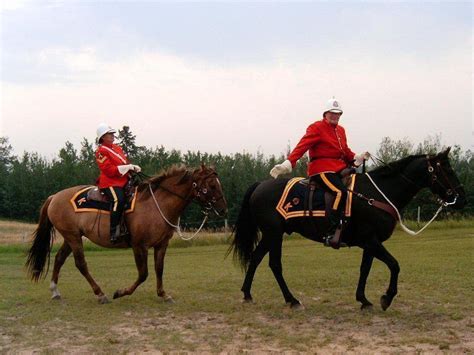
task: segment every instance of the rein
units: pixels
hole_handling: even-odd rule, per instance
[[[376,184],[368,173],[364,173],[369,179],[374,186],[390,205],[395,211],[399,221],[402,228],[406,233],[410,235],[415,236],[419,234],[425,229],[433,222],[444,207],[455,204],[459,195],[457,193],[452,202],[443,201],[440,197],[437,202],[441,205],[430,220],[430,221],[417,232],[413,231],[404,225],[400,214],[397,208],[387,197],[382,191]],[[446,181],[448,182],[450,189],[446,189],[444,185],[440,183],[435,173],[428,156],[426,156],[428,167],[428,171],[431,175],[431,186],[436,182],[443,188],[446,190],[447,195],[451,195],[455,189],[461,185],[453,188],[450,183],[444,171],[442,170],[439,162],[436,162],[437,172],[441,171]],[[371,156],[372,160],[375,162],[374,158],[392,170],[394,170],[391,166],[375,156]],[[405,180],[418,187],[418,188],[422,188],[412,180],[407,177],[403,174],[399,173]],[[368,199],[361,194],[356,194],[357,196],[366,199],[370,205],[376,205],[374,199]],[[385,208],[381,208],[387,211],[388,212]]]
[[[404,231],[410,235],[414,236],[419,234],[420,233],[432,223],[444,206],[442,203],[434,215],[428,223],[418,231],[416,232],[413,231],[406,227],[403,222],[400,214],[398,210],[395,205],[391,202],[381,190],[375,183],[368,173],[364,173],[369,179],[374,186],[381,194],[391,206],[392,206],[396,213],[401,226]]]
[[[186,237],[182,234],[180,226],[180,217],[178,217],[178,222],[176,225],[170,222],[166,217],[162,211],[156,199],[152,189],[150,183],[148,184],[151,195],[156,206],[160,214],[167,224],[176,230],[181,239],[186,240],[190,240],[194,238],[201,230],[207,220],[208,216],[207,212],[204,212],[205,216],[201,225],[197,231],[191,236],[190,237]]]
[[[154,194],[150,183],[147,183],[154,202],[160,214],[167,224],[176,230],[178,234],[182,240],[190,240],[194,238],[201,230],[206,222],[208,218],[209,211],[213,208],[215,203],[219,200],[223,198],[222,194],[218,199],[214,198],[209,202],[205,205],[200,204],[201,206],[201,211],[204,215],[204,218],[198,230],[192,235],[186,238],[181,231],[180,224],[180,217],[178,217],[178,221],[176,225],[172,223],[167,219],[159,205]],[[193,192],[192,189],[188,196],[184,197],[160,185],[157,187],[185,201],[193,201],[202,194],[204,195],[208,192],[206,188],[203,188],[195,182],[192,183],[193,190],[197,191],[195,198],[190,198]],[[200,180],[203,181],[214,175],[218,175],[214,172],[210,173]]]

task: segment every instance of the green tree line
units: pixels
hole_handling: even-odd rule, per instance
[[[96,142],[91,142],[84,138],[77,149],[71,142],[66,142],[56,158],[47,159],[37,153],[26,152],[16,157],[7,137],[0,137],[0,218],[36,221],[41,204],[50,195],[58,191],[74,185],[93,185],[99,173],[95,160]],[[201,163],[214,166],[218,172],[229,207],[228,222],[231,226],[236,219],[244,193],[252,183],[269,178],[269,171],[275,164],[284,160],[285,154],[266,156],[260,153],[213,154],[189,151],[183,152],[173,149],[169,150],[162,146],[153,148],[137,146],[135,137],[128,126],[124,126],[118,133],[118,144],[122,146],[134,164],[140,165],[145,174],[154,175],[174,164],[183,164],[190,168],[198,167]],[[384,137],[375,155],[386,162],[396,160],[411,154],[426,154],[440,152],[443,148],[440,136],[428,138],[416,146],[408,140],[393,140],[388,137]],[[451,162],[467,193],[468,201],[474,201],[474,157],[471,151],[464,151],[458,146],[454,146],[451,151]],[[430,191],[421,191],[404,212],[404,218],[416,219],[418,205],[422,208],[422,219],[429,219],[438,206]],[[198,206],[193,203],[183,215],[181,221],[184,227],[197,228],[203,217]],[[293,173],[294,176],[305,176],[307,160],[304,156]],[[467,215],[472,217],[474,210],[471,203],[466,208],[455,216]],[[210,228],[223,226],[224,220],[212,219],[207,223]],[[369,164],[368,169],[375,168]],[[442,216],[446,218],[451,212]]]

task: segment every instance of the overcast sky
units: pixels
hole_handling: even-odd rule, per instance
[[[428,136],[440,134],[445,145],[459,144],[465,149],[473,149],[472,58],[472,4],[468,2],[299,2],[208,2],[42,1],[4,1],[1,10],[1,105],[0,136],[8,136],[16,154],[33,151],[50,158],[55,156],[67,140],[77,145],[85,137],[92,141],[99,123],[106,122],[117,129],[127,124],[136,136],[138,145],[215,153],[260,152],[267,155],[284,153],[289,143],[293,148],[310,123],[321,118],[325,102],[334,95],[345,108],[340,123],[345,127],[349,145],[355,152],[375,151],[385,135],[397,140],[407,138],[416,144]]]

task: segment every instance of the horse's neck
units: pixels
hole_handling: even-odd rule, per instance
[[[397,176],[392,176],[378,179],[376,178],[373,179],[377,185],[380,189],[391,202],[400,210],[404,208],[414,197],[421,189],[421,187],[413,184],[408,181],[399,175]]]
[[[155,188],[153,194],[160,208],[167,218],[174,223],[176,223],[179,217],[183,213],[185,209],[192,201],[188,198],[192,188],[193,187],[189,184],[176,185],[175,179],[169,178],[162,182],[159,187]],[[155,204],[151,195],[148,200],[150,204]]]
[[[192,188],[191,184],[186,184],[176,185],[174,179],[169,179],[169,181],[164,181],[162,185],[164,193],[168,195],[167,198],[170,202],[171,200],[173,205],[170,209],[170,213],[176,216],[176,218],[180,216],[191,202],[189,198],[190,193]]]

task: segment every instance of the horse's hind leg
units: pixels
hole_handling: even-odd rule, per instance
[[[52,299],[58,300],[62,298],[57,287],[59,276],[60,270],[68,256],[71,254],[72,250],[69,245],[65,240],[62,245],[56,254],[55,259],[52,277],[50,285],[50,289],[52,293]]]
[[[273,272],[274,276],[277,281],[282,292],[286,303],[292,307],[296,307],[301,306],[301,303],[293,296],[289,290],[287,285],[283,277],[282,270],[282,265],[281,261],[282,253],[282,235],[271,235],[268,239],[272,242],[270,247],[269,262],[269,266]]]
[[[71,236],[67,239],[72,251],[75,260],[75,264],[81,273],[87,280],[91,286],[94,293],[98,298],[99,303],[103,304],[105,303],[109,303],[109,300],[95,281],[90,274],[88,270],[87,264],[85,260],[83,246],[81,236]],[[66,238],[63,233],[64,238]]]
[[[136,289],[139,285],[145,281],[148,275],[148,268],[147,263],[148,251],[146,247],[142,246],[134,246],[133,249],[135,260],[136,266],[138,270],[138,277],[136,281],[129,287],[124,289],[120,289],[115,292],[113,298],[115,299],[127,295],[131,295]]]
[[[244,301],[248,302],[252,302],[252,297],[250,292],[254,276],[257,268],[260,263],[269,250],[269,246],[268,241],[263,237],[253,252],[251,258],[241,290],[244,294]]]

